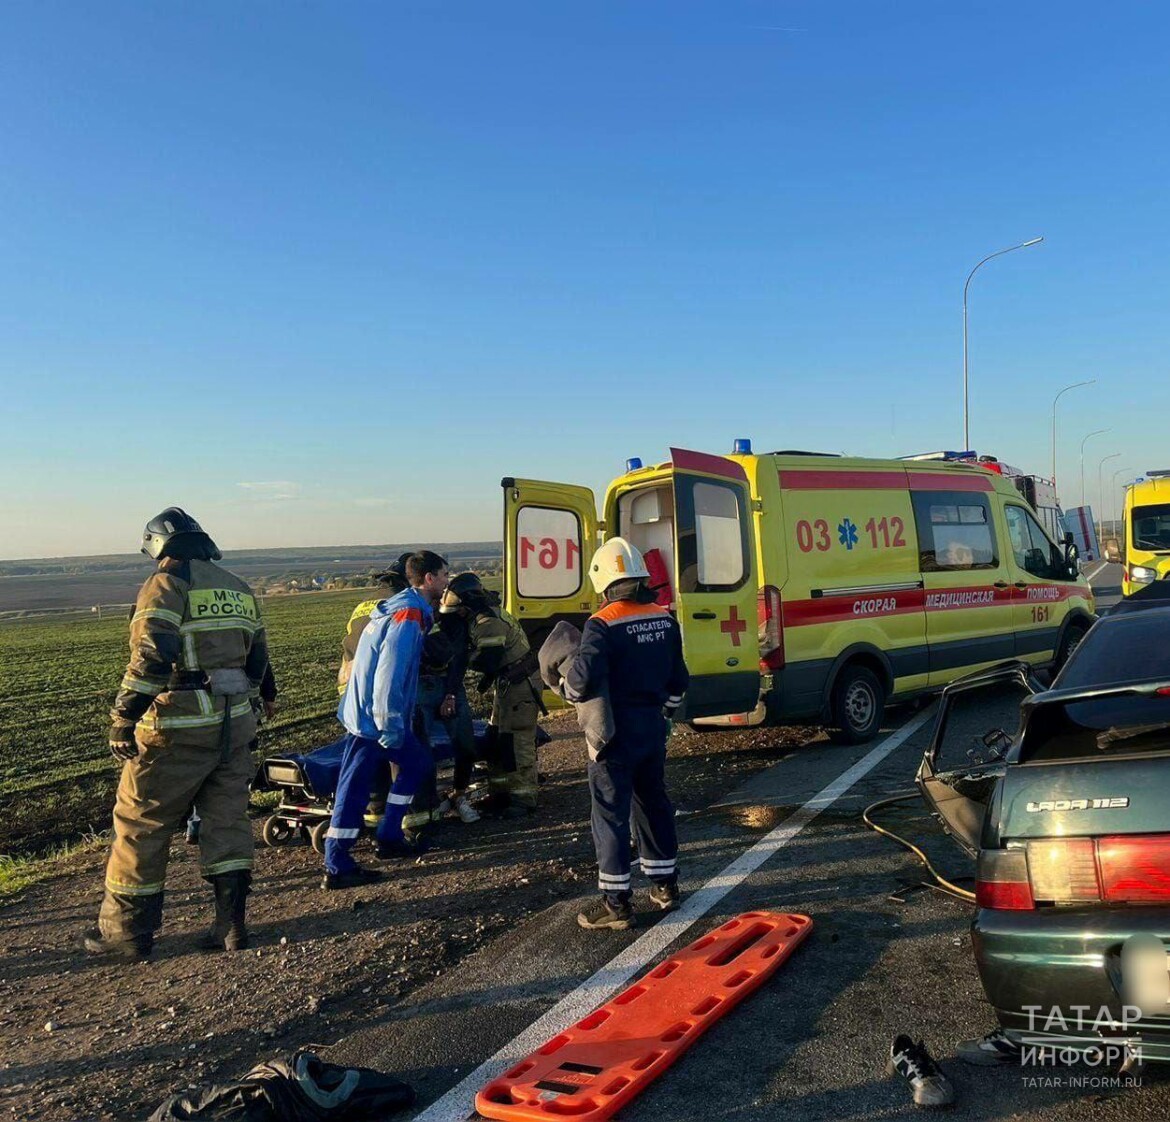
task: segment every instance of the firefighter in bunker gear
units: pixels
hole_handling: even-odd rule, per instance
[[[577,655],[562,667],[565,698],[585,702],[607,686],[615,734],[588,765],[592,831],[598,860],[600,899],[577,916],[580,926],[591,929],[632,927],[629,827],[632,810],[642,870],[651,881],[650,902],[665,912],[677,907],[677,839],[673,806],[664,785],[668,720],[680,704],[688,683],[679,627],[648,587],[648,572],[638,549],[617,537],[598,549],[590,569],[591,580],[603,599],[602,607],[586,622]]]
[[[446,562],[436,554],[425,550],[408,558],[406,569],[411,588],[377,604],[360,638],[350,678],[337,714],[347,733],[331,823],[326,835],[324,889],[354,887],[381,878],[376,871],[361,869],[350,853],[360,833],[373,779],[380,763],[388,759],[398,768],[375,839],[379,857],[409,856],[423,851],[423,845],[406,840],[401,823],[412,798],[433,764],[428,749],[418,741],[411,728],[415,707],[419,667],[425,638],[433,623],[433,609],[447,585]]]
[[[359,639],[367,624],[374,607],[382,600],[405,590],[408,586],[405,569],[406,561],[412,554],[408,552],[402,554],[384,571],[374,575],[374,580],[385,586],[388,591],[383,595],[360,602],[353,610],[347,624],[346,632],[342,645],[342,659],[338,673],[338,694],[343,696],[351,673]]]
[[[217,919],[205,942],[207,949],[245,946],[244,907],[253,861],[253,837],[247,814],[248,786],[254,770],[249,746],[256,734],[260,687],[268,667],[267,643],[259,606],[247,584],[215,563],[222,555],[197,522],[179,508],[168,508],[147,525],[141,550],[159,563],[140,591],[130,626],[130,658],[111,712],[110,750],[123,764],[114,810],[114,832],[97,929],[84,939],[87,951],[134,957],[149,956],[161,919],[169,842],[194,802],[201,812],[201,870],[214,887]]]
[[[477,574],[467,572],[453,577],[440,605],[440,614],[459,614],[467,625],[467,667],[481,675],[480,689],[494,688],[491,722],[494,747],[489,763],[489,794],[480,809],[513,817],[524,817],[536,808],[538,799],[537,759],[535,738],[538,714],[543,707],[538,662],[519,623],[508,613],[493,605]]]

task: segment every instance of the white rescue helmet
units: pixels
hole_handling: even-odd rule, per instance
[[[630,579],[648,578],[649,574],[641,553],[636,547],[621,537],[615,537],[605,542],[595,553],[589,568],[589,576],[596,592],[602,595],[613,582]]]

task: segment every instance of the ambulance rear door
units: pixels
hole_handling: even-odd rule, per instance
[[[676,525],[675,612],[682,630],[685,660],[691,677],[682,715],[691,718],[749,712],[757,706],[760,691],[757,564],[752,543],[752,501],[747,477],[741,465],[724,457],[671,448]]]
[[[504,494],[504,571],[502,597],[504,608],[521,623],[533,651],[537,651],[558,621],[567,620],[580,629],[599,603],[588,577],[588,567],[598,543],[598,519],[593,491],[580,486],[507,477],[501,481]]]

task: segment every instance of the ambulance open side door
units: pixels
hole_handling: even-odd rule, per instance
[[[724,457],[671,448],[677,543],[674,608],[681,628],[690,681],[681,716],[689,719],[754,711],[759,699],[758,573],[752,534],[752,499],[746,474],[740,464]]]
[[[588,567],[598,543],[598,519],[593,491],[580,486],[507,477],[501,481],[504,494],[504,572],[502,596],[504,609],[520,622],[535,653],[558,622],[565,619],[580,629],[600,604],[588,576]]]

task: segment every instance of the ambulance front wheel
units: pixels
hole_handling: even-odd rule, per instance
[[[854,664],[842,669],[833,687],[830,706],[831,738],[838,743],[859,744],[873,739],[879,731],[886,701],[886,688],[876,674],[865,666]]]

